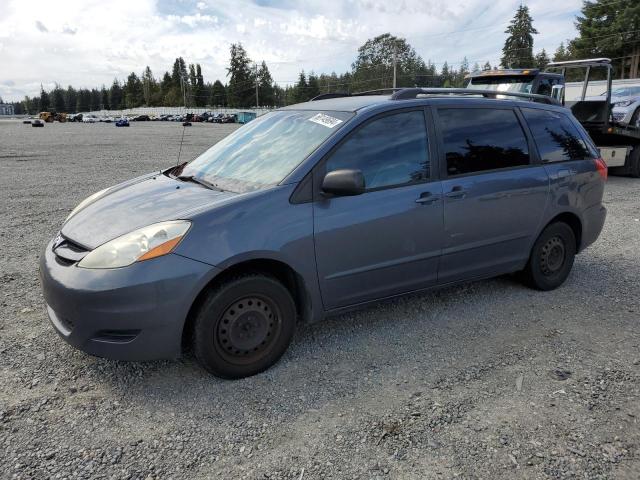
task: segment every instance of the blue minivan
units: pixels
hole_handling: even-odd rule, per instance
[[[402,294],[517,272],[528,285],[544,291],[559,287],[568,277],[576,254],[595,241],[602,229],[606,213],[602,201],[607,169],[589,137],[570,112],[547,97],[478,91],[402,89],[383,94],[344,95],[285,107],[251,121],[190,162],[136,178],[94,194],[75,208],[43,252],[39,266],[50,323],[66,342],[90,354],[114,359],[145,360],[177,357],[188,347],[207,370],[225,379],[254,375],[275,363],[285,351],[298,324]]]

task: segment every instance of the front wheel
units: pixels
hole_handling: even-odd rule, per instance
[[[566,223],[558,222],[547,226],[540,235],[533,246],[528,263],[523,273],[527,284],[534,288],[545,291],[552,290],[563,284],[572,269],[576,252],[576,240],[573,230]]]
[[[271,277],[259,274],[252,274],[239,277],[224,283],[208,294],[198,311],[195,320],[193,332],[193,349],[196,357],[203,367],[216,376],[229,379],[243,378],[262,372],[277,362],[287,348],[292,338],[296,323],[296,311],[295,304],[289,291],[279,282]]]

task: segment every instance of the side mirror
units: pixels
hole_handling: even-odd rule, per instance
[[[365,190],[365,181],[361,170],[353,169],[341,169],[328,172],[324,177],[321,188],[323,192],[339,196],[352,196],[362,194]]]
[[[565,86],[563,85],[553,85],[551,91],[551,97],[553,98],[563,105],[564,105],[564,96]]]

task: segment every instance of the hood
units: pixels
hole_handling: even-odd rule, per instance
[[[612,95],[610,103],[613,104],[619,102],[631,100],[631,101],[635,101],[638,97],[637,95],[627,96],[616,96]],[[604,96],[600,95],[598,96],[589,96],[585,97],[585,101],[603,101],[607,98]]]
[[[63,236],[89,249],[93,249],[108,241],[139,228],[155,223],[171,220],[186,219],[195,212],[225,201],[238,195],[234,193],[211,190],[195,183],[179,181],[160,173],[147,176],[121,184],[111,188],[102,196],[82,209],[64,224],[61,230]]]

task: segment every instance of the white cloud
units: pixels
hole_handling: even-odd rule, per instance
[[[242,42],[252,59],[267,62],[274,78],[282,84],[295,80],[300,70],[321,72],[346,71],[355,58],[357,49],[367,39],[386,32],[405,37],[424,59],[440,64],[446,60],[451,64],[459,63],[465,55],[471,64],[488,60],[497,64],[505,37],[504,30],[519,4],[519,0],[426,0],[329,2],[325,0],[312,0],[302,3],[280,0],[266,7],[250,1],[212,0],[174,2],[159,0],[70,0],[66,2],[44,2],[34,9],[31,2],[4,0],[0,3],[0,48],[3,66],[0,70],[0,97],[14,100],[39,93],[40,83],[51,89],[55,83],[85,87],[109,85],[115,77],[124,78],[132,71],[139,73],[148,64],[158,78],[168,70],[177,56],[183,56],[187,62],[200,62],[206,81],[225,80],[229,45],[234,42]],[[536,51],[544,47],[552,53],[560,42],[575,35],[574,17],[581,5],[581,0],[569,0],[551,5],[545,0],[528,0],[539,35],[536,36]]]

